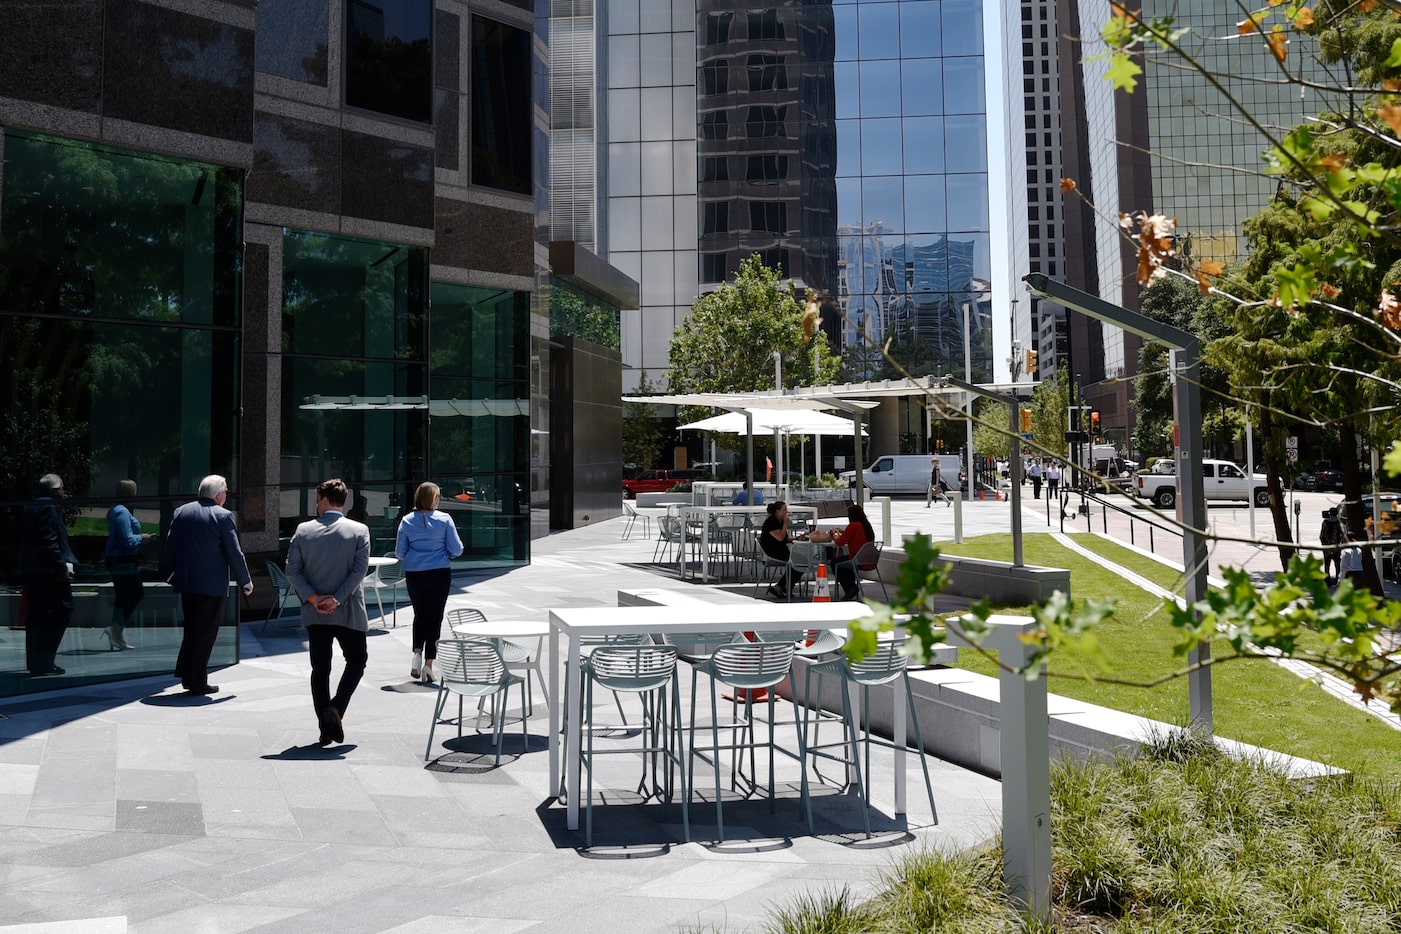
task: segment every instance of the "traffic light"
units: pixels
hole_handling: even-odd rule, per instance
[[[1100,413],[1097,409],[1090,412],[1090,433],[1098,438],[1100,431]]]
[[[1032,431],[1032,411],[1028,408],[1020,408],[1020,431],[1023,433],[1028,433]]]
[[[1028,374],[1033,374],[1037,372],[1038,366],[1038,351],[1029,349],[1025,353],[1025,369]]]

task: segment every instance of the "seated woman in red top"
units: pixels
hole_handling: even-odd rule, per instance
[[[844,547],[844,555],[840,549],[831,560],[836,578],[842,589],[842,600],[856,600],[859,596],[859,589],[857,583],[857,570],[854,559],[862,547],[868,542],[874,540],[874,530],[862,507],[854,504],[848,507],[849,524],[846,529],[832,535],[832,542]]]

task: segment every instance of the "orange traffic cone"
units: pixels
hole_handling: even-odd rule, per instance
[[[812,602],[831,602],[827,573],[827,564],[824,562],[817,565],[817,569],[816,586]]]

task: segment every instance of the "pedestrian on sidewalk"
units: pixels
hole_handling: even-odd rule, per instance
[[[464,547],[451,516],[439,510],[440,490],[436,483],[424,482],[419,485],[414,495],[414,510],[405,516],[399,525],[395,550],[405,574],[405,581],[414,613],[412,640],[413,656],[410,677],[426,684],[435,681],[433,669],[447,601],[451,590],[451,560],[462,554]]]
[[[1063,474],[1059,462],[1052,461],[1046,473],[1047,489],[1048,496],[1053,498],[1058,494]]]
[[[931,475],[926,500],[926,508],[929,508],[935,499],[941,499],[946,505],[951,507],[951,501],[947,494],[941,477],[939,461],[937,457],[932,457],[931,462]]]
[[[163,571],[167,574],[172,589],[182,595],[183,631],[174,673],[189,694],[208,695],[218,691],[218,687],[208,683],[208,663],[224,617],[230,577],[237,581],[245,597],[252,594],[253,584],[238,538],[234,514],[224,506],[228,493],[227,480],[219,475],[208,475],[200,482],[197,500],[180,506],[173,515],[164,549]]]
[[[1320,532],[1320,543],[1326,547],[1323,553],[1323,562],[1327,585],[1335,585],[1340,572],[1340,553],[1336,546],[1342,544],[1343,536],[1337,508],[1333,507],[1323,512],[1323,521]]]
[[[320,745],[344,742],[343,720],[350,699],[362,677],[368,660],[367,645],[368,619],[362,584],[369,565],[370,535],[367,526],[343,515],[348,489],[341,479],[329,479],[317,486],[317,518],[299,525],[290,543],[286,574],[301,599],[301,620],[306,629],[311,662],[311,694],[320,729]],[[339,644],[345,666],[333,698],[329,688],[333,642]]]
[[[1028,470],[1027,474],[1031,481],[1033,488],[1033,498],[1039,501],[1043,479],[1043,471],[1040,459],[1033,460]]]

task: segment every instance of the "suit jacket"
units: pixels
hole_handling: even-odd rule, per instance
[[[369,628],[362,584],[368,568],[370,537],[367,526],[335,512],[328,513],[299,525],[290,543],[286,574],[301,599],[301,620],[304,625],[337,625],[364,632]],[[313,595],[333,596],[340,604],[332,614],[323,615],[307,600]]]
[[[252,580],[239,542],[233,513],[208,498],[180,506],[174,514],[165,543],[162,567],[169,574],[172,588],[177,592],[216,596],[227,596],[230,576],[244,587]]]
[[[69,579],[67,564],[78,565],[70,546],[65,525],[54,500],[48,497],[40,497],[24,509],[21,516],[21,538],[20,559],[24,580],[39,582]]]

